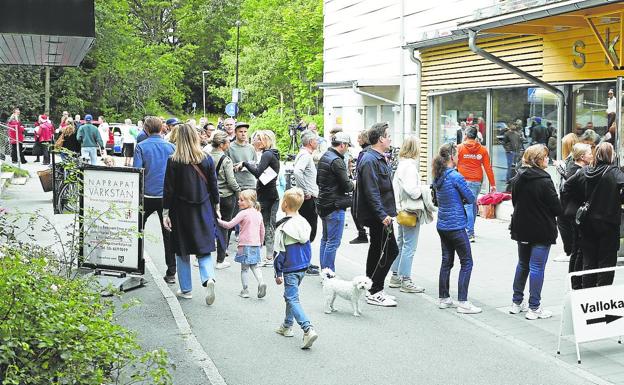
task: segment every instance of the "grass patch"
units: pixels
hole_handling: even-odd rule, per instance
[[[13,172],[15,177],[30,177],[30,175],[28,171],[23,169],[21,169],[15,166],[7,164],[2,164],[1,169],[2,172]]]

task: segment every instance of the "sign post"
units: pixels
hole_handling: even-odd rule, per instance
[[[123,292],[144,285],[145,281],[142,277],[128,274],[144,274],[145,264],[143,253],[143,182],[144,178],[143,169],[120,167],[84,166],[82,174],[82,187],[80,202],[80,212],[83,222],[81,229],[81,267],[93,268],[96,276],[104,288],[112,285]],[[104,294],[108,294],[105,289]]]
[[[557,354],[560,354],[561,336],[573,334],[577,356],[577,363],[581,363],[579,344],[585,342],[609,338],[618,337],[618,343],[621,343],[621,337],[624,333],[624,285],[612,285],[576,290],[572,290],[571,283],[571,277],[597,273],[612,272],[624,269],[622,266],[616,267],[596,269],[570,273],[567,277],[568,292],[564,301],[558,341]]]
[[[236,102],[232,102],[232,103],[227,104],[225,109],[225,113],[231,117],[235,117],[238,113],[238,105]]]

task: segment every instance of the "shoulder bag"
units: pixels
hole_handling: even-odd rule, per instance
[[[606,172],[610,169],[609,165],[602,174],[599,181],[594,188],[590,196],[589,200],[588,200],[578,208],[575,217],[575,221],[576,225],[581,225],[586,219],[590,208],[594,198],[596,192]]]

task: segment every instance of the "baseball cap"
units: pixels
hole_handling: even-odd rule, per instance
[[[92,115],[88,114],[86,116],[85,114],[84,120],[87,121],[92,121],[93,119]]]
[[[249,128],[249,124],[244,122],[237,122],[235,126],[235,129],[237,129],[241,127],[245,127]]]
[[[332,142],[337,143],[343,143],[347,144],[351,146],[351,139],[349,134],[345,132],[337,132],[334,136],[332,140]]]
[[[176,118],[169,118],[171,119],[167,119],[165,123],[167,124],[165,125],[176,125],[180,123],[178,119]]]
[[[535,117],[534,120],[536,123],[540,124],[542,120],[541,119],[540,117]]]

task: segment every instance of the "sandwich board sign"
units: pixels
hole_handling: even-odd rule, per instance
[[[143,239],[140,235],[143,230],[143,169],[123,167],[107,167],[84,165],[82,172],[82,181],[80,203],[80,212],[84,224],[81,230],[81,246],[82,266],[95,269],[95,274],[105,286],[112,284],[123,291],[142,285],[145,281],[139,277],[126,275],[125,273],[144,274]]]
[[[577,352],[577,361],[581,363],[579,347],[580,343],[616,337],[624,336],[624,285],[610,285],[576,290],[569,290],[564,302],[559,339],[558,355],[560,351],[560,342],[563,335],[573,334]],[[571,277],[601,272],[609,272],[623,269],[623,267],[613,267],[570,273],[566,282],[571,282]]]

